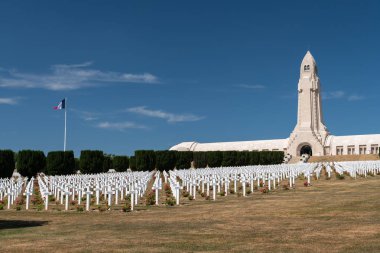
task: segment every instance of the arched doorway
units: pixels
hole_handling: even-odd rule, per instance
[[[302,156],[304,154],[309,154],[307,155],[312,156],[312,149],[310,145],[305,145],[301,147],[300,152],[300,156]]]

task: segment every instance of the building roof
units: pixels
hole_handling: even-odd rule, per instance
[[[253,141],[227,142],[207,143],[187,142],[183,142],[170,148],[170,150],[185,151],[229,151],[233,150],[237,151],[265,150],[265,149],[272,150],[276,149],[282,151],[287,147],[288,142],[288,138],[286,139],[263,140]]]

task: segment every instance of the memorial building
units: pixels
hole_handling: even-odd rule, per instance
[[[376,154],[379,154],[380,138],[380,134],[362,135],[338,136],[332,135],[328,130],[324,121],[323,117],[321,93],[321,85],[318,74],[318,69],[315,60],[308,50],[302,61],[300,68],[300,76],[298,84],[298,102],[297,123],[293,131],[288,138],[283,139],[248,141],[207,143],[189,142],[183,142],[170,148],[170,150],[183,151],[251,151],[255,150],[260,151],[281,151],[292,156],[299,156],[306,154],[315,156],[334,155]]]

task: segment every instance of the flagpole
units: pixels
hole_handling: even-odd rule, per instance
[[[65,109],[64,107],[65,113],[64,132],[64,151],[66,151],[66,136],[67,130],[66,132],[67,126],[67,98],[65,98]]]

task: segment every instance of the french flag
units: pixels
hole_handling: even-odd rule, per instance
[[[64,99],[56,106],[52,108],[55,110],[60,110],[65,109],[65,99]]]

